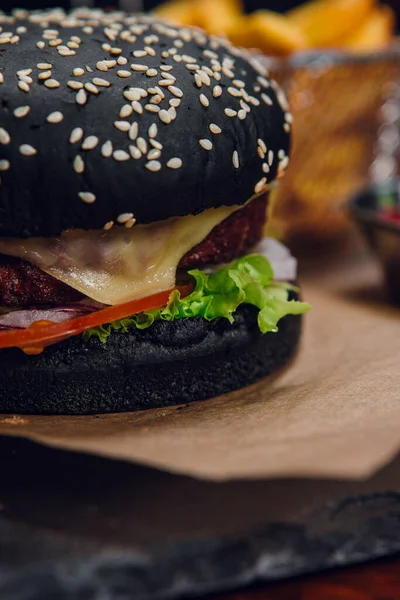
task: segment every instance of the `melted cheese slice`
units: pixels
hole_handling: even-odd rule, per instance
[[[188,251],[207,237],[212,229],[240,207],[234,206],[208,210],[196,216],[191,215],[157,222],[147,225],[140,225],[130,228],[116,227],[108,231],[100,230],[85,231],[81,230],[70,230],[55,238],[7,239],[0,240],[0,253],[24,259],[88,297],[103,304],[116,305],[133,299],[147,296],[174,287],[177,267],[181,259]]]

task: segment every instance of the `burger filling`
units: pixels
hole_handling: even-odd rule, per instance
[[[95,336],[104,342],[113,331],[124,332],[131,327],[147,328],[156,320],[200,317],[209,320],[223,316],[233,322],[236,309],[243,303],[253,304],[259,309],[258,324],[263,333],[277,331],[277,323],[284,315],[304,313],[310,307],[305,303],[289,299],[291,284],[296,278],[296,263],[285,248],[271,240],[260,243],[265,222],[266,198],[256,198],[243,207],[222,207],[202,213],[129,228],[115,227],[108,231],[92,231],[70,230],[56,238],[0,239],[0,347],[17,346],[28,352],[40,352],[44,346],[83,332],[86,337]]]

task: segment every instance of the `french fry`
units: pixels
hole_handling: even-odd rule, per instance
[[[291,22],[286,17],[267,10],[259,10],[246,17],[237,20],[234,27],[229,30],[229,36],[233,43],[248,47],[258,48],[267,54],[278,55],[287,55],[293,52],[306,48],[308,44],[307,38],[296,24]]]
[[[233,28],[236,23],[242,16],[243,12],[243,8],[240,0],[202,0],[195,3],[195,20],[197,25],[205,29],[208,33],[218,35],[223,35]]]
[[[344,38],[351,35],[369,16],[376,5],[375,0],[313,0],[285,14],[292,23],[297,25],[304,33],[313,47],[330,47],[340,45],[339,41]]]
[[[346,39],[342,39],[342,45],[347,48],[357,51],[376,50],[385,47],[393,38],[395,27],[395,16],[392,10],[389,6],[382,6],[377,8],[372,12],[370,17],[350,36]]]
[[[163,19],[170,20],[183,25],[196,25],[195,12],[195,4],[193,0],[168,0],[153,10],[154,14]]]

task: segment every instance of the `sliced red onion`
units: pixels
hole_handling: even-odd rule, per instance
[[[278,281],[295,281],[297,278],[297,259],[293,257],[289,249],[282,243],[272,238],[263,238],[256,246],[252,248],[251,252],[264,255],[270,262],[274,272],[274,279]]]
[[[270,262],[274,272],[274,281],[282,281],[291,282],[297,280],[297,259],[292,256],[290,250],[283,244],[272,238],[264,238],[252,248],[249,254],[260,254],[266,257]],[[219,270],[226,265],[212,265],[203,269],[206,273],[210,274]]]
[[[23,329],[27,328],[36,321],[50,321],[56,323],[61,323],[80,316],[87,314],[96,310],[93,306],[80,304],[74,304],[61,307],[46,309],[41,309],[19,310],[13,311],[0,316],[0,330],[11,329]]]

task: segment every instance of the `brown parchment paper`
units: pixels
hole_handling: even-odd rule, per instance
[[[306,316],[302,346],[293,365],[277,378],[262,381],[238,392],[178,409],[177,407],[114,415],[57,417],[0,415],[0,434],[23,436],[53,446],[129,460],[179,473],[215,480],[285,476],[365,477],[391,458],[400,449],[400,311],[385,302],[381,293],[380,272],[373,260],[364,250],[353,250],[349,253],[334,251],[334,261],[316,252],[314,262],[302,268],[303,295],[313,304],[313,310]]]

